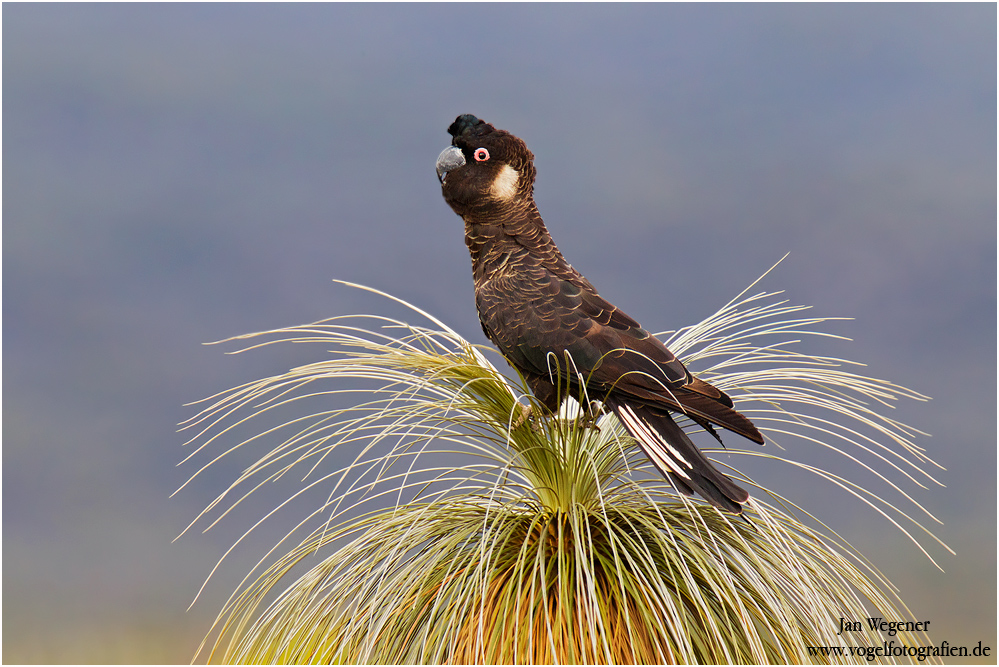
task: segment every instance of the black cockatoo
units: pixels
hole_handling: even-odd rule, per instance
[[[692,375],[660,341],[597,293],[593,286],[565,260],[547,230],[532,197],[535,178],[534,156],[522,140],[467,113],[450,125],[451,145],[440,154],[436,166],[445,201],[465,222],[465,240],[471,255],[477,308],[483,331],[512,365],[522,373],[539,402],[554,413],[565,395],[579,396],[581,377],[588,396],[613,411],[658,469],[685,495],[699,494],[716,506],[738,514],[750,495],[712,465],[671,417],[671,412],[682,413],[717,437],[712,425],[723,427],[762,445],[764,439],[750,420],[733,409],[733,402],[725,393]]]

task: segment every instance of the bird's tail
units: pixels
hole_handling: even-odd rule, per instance
[[[741,513],[743,504],[749,499],[749,494],[726,476],[718,471],[675,422],[668,412],[653,409],[648,406],[608,397],[607,404],[638,443],[651,461],[679,492],[690,497],[696,492],[713,505],[737,514]]]

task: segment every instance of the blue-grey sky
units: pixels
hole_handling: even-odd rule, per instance
[[[854,317],[833,327],[853,343],[824,343],[815,350],[865,362],[868,372],[934,397],[930,403],[903,402],[891,415],[929,434],[917,442],[946,469],[937,475],[947,488],[904,488],[945,523],[932,529],[958,553],[930,550],[947,572],[941,574],[889,523],[808,477],[753,468],[753,476],[812,509],[877,563],[938,642],[996,644],[996,8],[994,4],[793,5],[474,5],[6,4],[3,10],[3,427],[4,647],[8,661],[186,661],[252,554],[228,566],[190,613],[183,610],[243,522],[170,542],[239,469],[222,469],[168,500],[194,468],[175,465],[185,454],[174,425],[195,412],[182,404],[316,357],[318,351],[276,350],[232,357],[202,343],[246,332],[383,308],[379,300],[334,284],[333,277],[381,288],[432,312],[474,342],[485,342],[477,323],[461,223],[441,199],[433,167],[455,115],[471,112],[525,139],[536,156],[538,205],[563,253],[612,301],[653,330],[676,329],[711,314],[786,253],[791,255],[763,284],[824,315]]]

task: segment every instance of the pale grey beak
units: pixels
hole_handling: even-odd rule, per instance
[[[450,146],[443,150],[437,159],[436,165],[436,169],[439,181],[443,185],[448,172],[461,167],[465,165],[465,159],[461,149],[455,146]]]

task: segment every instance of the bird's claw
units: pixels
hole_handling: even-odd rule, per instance
[[[511,424],[510,431],[514,431],[521,427],[524,423],[529,421],[532,429],[536,431],[540,429],[533,418],[533,408],[529,405],[525,405],[518,403],[518,414]]]
[[[588,413],[584,413],[577,418],[577,423],[579,427],[600,431],[597,421],[599,417],[599,414]]]
[[[589,402],[588,409],[580,411],[581,415],[577,418],[577,422],[581,427],[601,431],[597,423],[602,413],[602,404],[598,401],[593,400]]]

